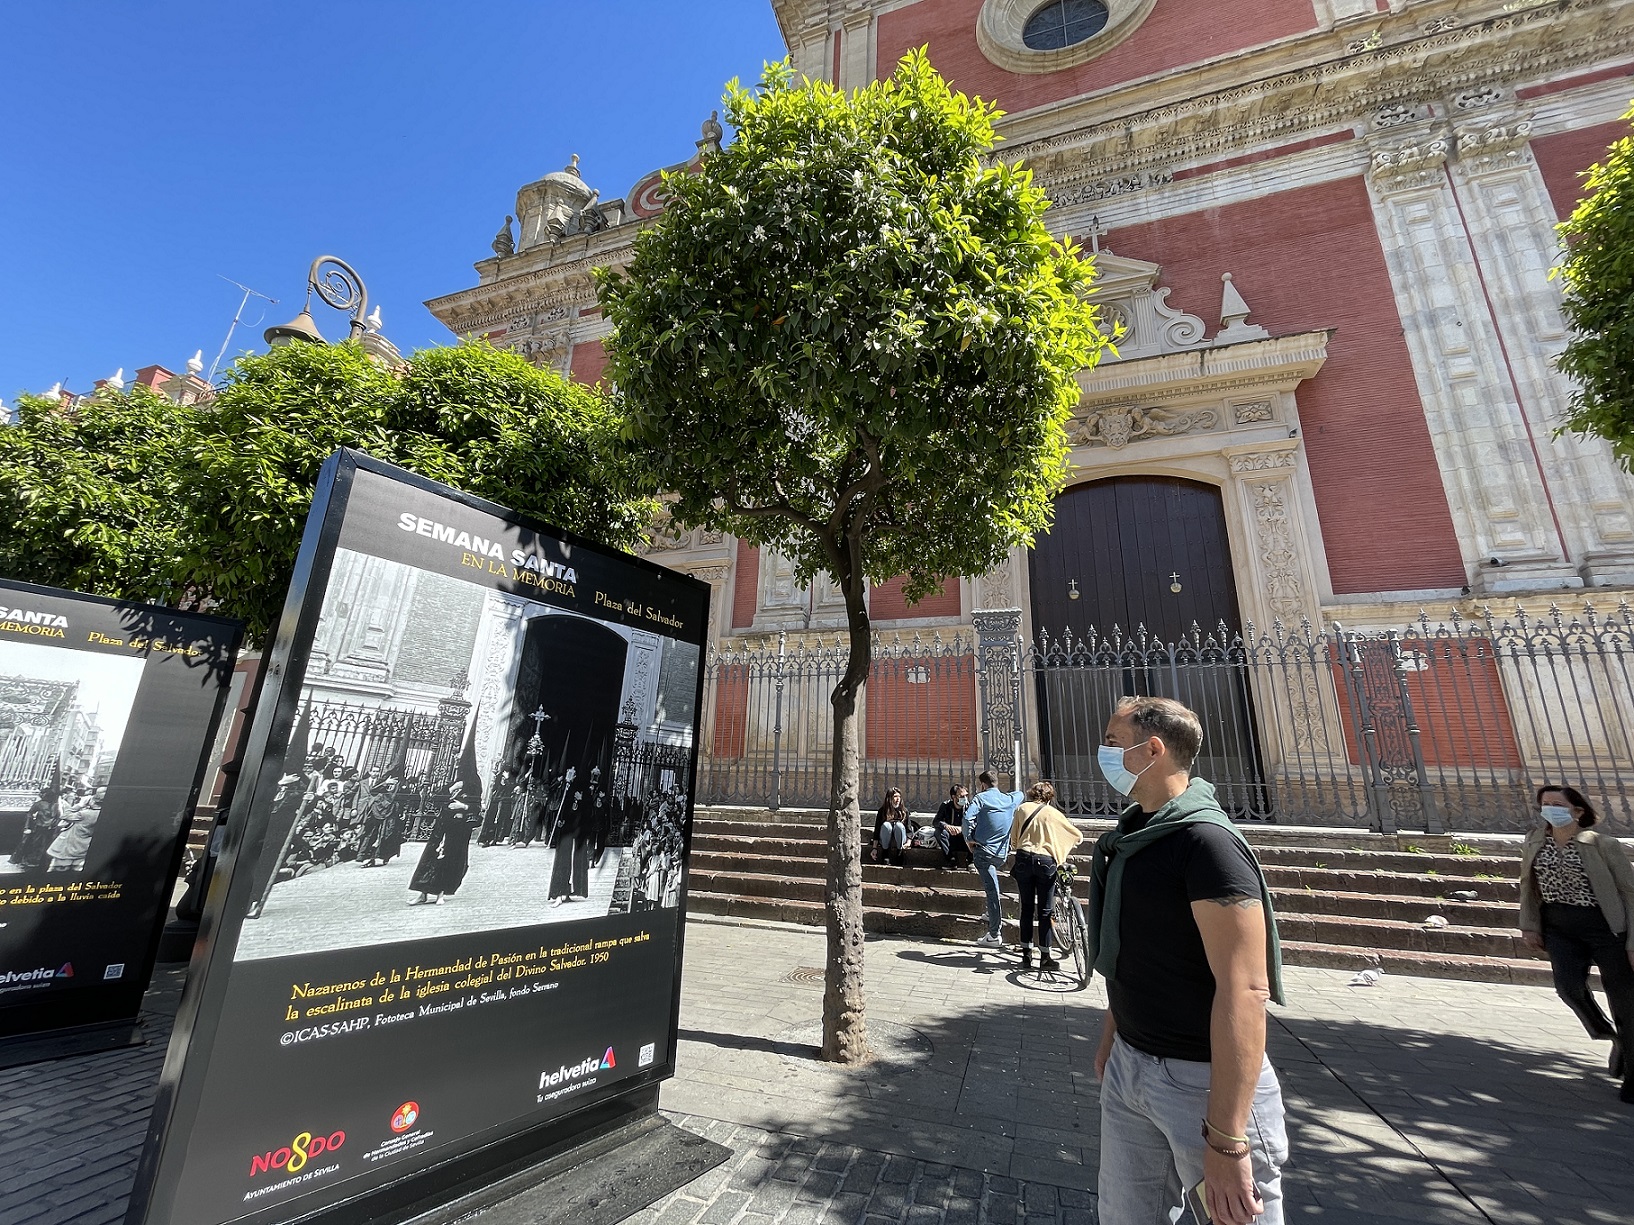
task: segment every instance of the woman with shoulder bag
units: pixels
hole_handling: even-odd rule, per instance
[[[1589,801],[1572,786],[1546,785],[1536,793],[1543,824],[1527,835],[1522,849],[1520,929],[1527,945],[1548,952],[1557,993],[1578,1017],[1591,1037],[1612,1040],[1608,1071],[1622,1079],[1621,1101],[1634,1104],[1634,870],[1627,850],[1616,837],[1591,830],[1599,818]],[[1597,964],[1614,1021],[1608,1020],[1588,987],[1590,963]]]
[[[1014,856],[1011,872],[1020,896],[1020,932],[1023,954],[1022,970],[1033,968],[1032,934],[1036,907],[1038,931],[1039,970],[1048,972],[1060,968],[1052,953],[1052,916],[1058,868],[1082,840],[1082,833],[1052,803],[1056,793],[1052,783],[1040,780],[1027,791],[1027,802],[1017,806],[1008,840]]]

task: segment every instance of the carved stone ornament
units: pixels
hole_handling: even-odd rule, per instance
[[[1267,471],[1281,468],[1292,468],[1296,466],[1295,454],[1291,449],[1278,451],[1238,454],[1230,456],[1230,469],[1235,474]]]
[[[1532,119],[1526,118],[1507,123],[1477,126],[1461,129],[1457,132],[1457,152],[1460,163],[1470,172],[1479,173],[1525,164],[1528,157],[1528,145],[1533,129]]]
[[[556,331],[537,336],[526,336],[513,344],[507,336],[507,345],[533,364],[538,366],[554,364],[564,359],[571,348],[565,331]]]
[[[1272,421],[1274,417],[1274,410],[1271,402],[1267,400],[1233,405],[1233,413],[1236,424],[1241,425]]]
[[[1115,340],[1119,357],[1103,359],[1120,361],[1199,348],[1208,343],[1205,323],[1199,316],[1181,311],[1167,304],[1170,289],[1159,285],[1161,266],[1153,262],[1119,256],[1103,247],[1095,257],[1097,272],[1094,293],[1090,300],[1102,314],[1103,326],[1123,325],[1123,333]]]
[[[1461,91],[1453,96],[1453,104],[1456,109],[1466,111],[1484,108],[1503,101],[1506,95],[1503,90],[1494,85],[1487,85],[1479,88]]]
[[[1051,196],[1054,206],[1062,208],[1090,203],[1117,196],[1139,192],[1158,186],[1165,186],[1173,182],[1173,173],[1166,169],[1154,169],[1137,173],[1096,179],[1057,189]]]
[[[1174,435],[1213,428],[1218,420],[1217,411],[1209,409],[1186,412],[1157,408],[1141,408],[1129,406],[1113,406],[1095,410],[1073,425],[1069,437],[1075,445],[1104,445],[1115,450],[1141,438]]]
[[[993,608],[1007,607],[1012,603],[1013,597],[1010,576],[1010,562],[1006,560],[978,578],[979,603],[984,607]]]
[[[674,521],[668,513],[660,513],[648,528],[647,539],[642,549],[644,556],[659,552],[671,551],[685,547],[689,540],[689,533]]]
[[[692,576],[712,585],[719,585],[725,582],[730,573],[731,568],[730,563],[721,562],[710,564],[693,566],[686,569]]]
[[[1413,122],[1426,116],[1422,108],[1411,104],[1398,102],[1389,104],[1376,111],[1371,118],[1372,126],[1377,129],[1386,129]]]
[[[496,257],[507,257],[515,253],[515,244],[511,229],[513,219],[512,215],[506,215],[503,223],[496,235],[491,246]]]
[[[1286,482],[1255,483],[1249,489],[1254,511],[1258,551],[1263,573],[1267,606],[1273,615],[1286,622],[1296,620],[1303,612],[1303,587],[1299,577],[1291,517],[1288,506],[1288,487]]]
[[[1369,171],[1375,180],[1416,183],[1435,173],[1445,162],[1451,151],[1451,140],[1446,134],[1435,134],[1413,143],[1395,147],[1374,149]]]

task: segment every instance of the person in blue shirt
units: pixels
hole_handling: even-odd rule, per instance
[[[1009,836],[1014,810],[1024,798],[1023,792],[999,790],[993,775],[983,770],[978,779],[982,789],[973,799],[965,812],[963,832],[985,892],[987,932],[975,941],[979,946],[1001,947],[1002,903],[1000,871],[1009,853]]]

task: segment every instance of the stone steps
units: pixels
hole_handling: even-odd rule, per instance
[[[1259,855],[1276,903],[1287,963],[1341,969],[1379,968],[1393,973],[1506,983],[1548,984],[1549,966],[1521,943],[1518,933],[1518,838],[1388,835],[1246,825],[1242,830]],[[690,882],[690,906],[702,913],[822,925],[827,844],[824,813],[702,809],[695,816]],[[864,864],[866,927],[871,931],[968,940],[982,931],[982,894],[975,874],[967,870],[938,870],[939,854],[910,847],[905,867]],[[1080,821],[1089,839],[1111,825],[1105,821]],[[1445,928],[1426,928],[1423,921],[1434,914],[1448,920]],[[1074,861],[1087,874],[1089,840]],[[872,815],[864,814],[864,837],[871,833]],[[1076,890],[1081,900],[1088,895],[1082,882]]]

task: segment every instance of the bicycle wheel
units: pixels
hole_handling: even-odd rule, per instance
[[[1072,956],[1075,979],[1081,986],[1088,983],[1090,969],[1088,947],[1088,936],[1087,921],[1081,904],[1069,895],[1066,900],[1068,913],[1066,925],[1072,948]]]

